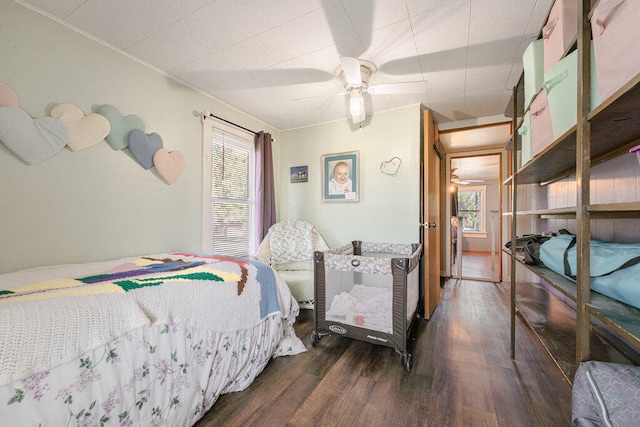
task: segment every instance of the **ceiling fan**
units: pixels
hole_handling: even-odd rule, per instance
[[[350,95],[349,108],[353,123],[358,123],[364,120],[366,116],[365,105],[363,96],[364,92],[373,95],[406,94],[426,92],[427,88],[427,81],[419,81],[392,83],[388,84],[369,85],[369,81],[371,77],[377,70],[376,66],[371,62],[351,57],[340,57],[340,58],[340,64],[335,71],[335,75],[342,83],[345,89],[344,94]]]
[[[451,184],[457,186],[463,186],[468,185],[474,183],[483,183],[486,181],[479,179],[460,179],[460,177],[454,173],[456,169],[453,169],[451,175]]]

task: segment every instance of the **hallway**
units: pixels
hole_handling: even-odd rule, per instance
[[[484,280],[495,281],[499,281],[500,275],[500,253],[496,252],[493,259],[491,252],[477,251],[462,251],[462,277],[464,278]],[[457,262],[452,264],[452,276],[457,277],[458,267]]]

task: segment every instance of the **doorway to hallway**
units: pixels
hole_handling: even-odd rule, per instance
[[[450,162],[450,215],[451,229],[450,233],[451,275],[463,279],[482,280],[496,282],[501,280],[500,231],[500,168],[501,154],[461,157],[451,157]]]

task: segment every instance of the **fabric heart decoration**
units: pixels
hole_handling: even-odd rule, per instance
[[[11,106],[18,107],[20,106],[19,99],[17,95],[11,87],[0,81],[0,106]]]
[[[71,151],[77,151],[91,147],[105,139],[110,131],[110,126],[109,122],[104,116],[94,113],[86,115],[75,105],[68,103],[62,103],[53,107],[50,114],[51,116],[60,120],[68,127],[70,136],[67,146]]]
[[[402,162],[401,158],[394,157],[388,161],[382,161],[380,168],[381,172],[387,175],[393,176],[397,175]]]
[[[177,151],[172,151],[170,152],[163,148],[157,150],[153,157],[153,161],[156,170],[166,183],[170,185],[176,181],[181,175],[185,167],[185,160],[183,155]]]
[[[137,129],[133,129],[129,134],[128,139],[128,147],[136,160],[141,164],[144,169],[149,169],[154,166],[153,156],[159,149],[163,148],[163,142],[161,137],[156,133],[147,134]]]
[[[32,118],[20,108],[12,106],[0,106],[0,139],[8,149],[28,164],[33,165],[51,157],[63,149],[69,140],[69,131],[65,124],[56,118],[50,117]]]
[[[128,115],[123,117],[121,113],[112,105],[104,104],[97,109],[97,113],[103,116],[109,121],[110,127],[110,131],[106,138],[108,142],[114,150],[121,150],[128,147],[128,135],[130,131],[137,129],[144,132],[145,128],[145,125],[141,118],[135,115]]]

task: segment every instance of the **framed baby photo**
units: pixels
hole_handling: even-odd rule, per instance
[[[322,155],[322,202],[359,202],[359,173],[360,169],[359,162],[359,151],[338,153]]]

